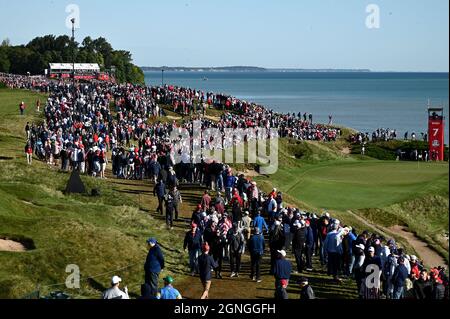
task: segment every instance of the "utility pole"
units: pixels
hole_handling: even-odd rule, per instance
[[[73,96],[72,107],[75,107],[75,96],[76,92],[75,81],[75,18],[73,18],[71,19],[72,25],[72,71],[73,89]]]
[[[164,86],[164,69],[160,70],[162,71],[162,86]]]

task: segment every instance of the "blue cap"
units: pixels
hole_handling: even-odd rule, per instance
[[[147,241],[148,244],[156,244],[157,242],[157,240],[156,239],[152,237],[153,238],[149,238]]]

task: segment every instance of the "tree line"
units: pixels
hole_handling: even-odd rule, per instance
[[[115,67],[115,77],[118,82],[139,83],[144,83],[144,75],[142,70],[132,63],[132,56],[130,52],[122,50],[114,50],[111,45],[105,38],[101,37],[94,39],[87,37],[83,40],[81,44],[72,41],[70,37],[66,35],[59,36],[51,35],[47,35],[42,37],[37,37],[25,45],[12,46],[7,38],[0,44],[0,72],[26,75],[29,71],[31,75],[39,75],[44,73],[44,70],[49,68],[49,63],[71,63],[73,54],[74,54],[76,63],[98,63],[102,71],[109,71]]]

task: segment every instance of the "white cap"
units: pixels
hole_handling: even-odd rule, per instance
[[[286,257],[286,251],[284,250],[278,250],[276,251],[284,257]]]
[[[372,246],[370,247],[369,247],[368,251],[371,252],[375,252],[375,248]]]
[[[113,285],[115,285],[121,282],[123,280],[118,276],[113,276],[111,281]]]
[[[417,256],[413,255],[411,255],[410,259],[411,257],[411,261],[417,261],[418,257],[417,259]]]
[[[359,244],[354,247],[358,248],[362,250],[365,250],[365,246],[363,244]]]

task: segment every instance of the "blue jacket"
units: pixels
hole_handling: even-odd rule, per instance
[[[155,185],[153,193],[160,198],[165,196],[166,192],[165,184],[162,182],[160,183],[158,183]]]
[[[258,235],[254,235],[250,238],[249,245],[249,251],[252,255],[256,254],[263,255],[264,253],[265,248],[265,244],[264,237],[260,234]]]
[[[340,236],[339,232],[335,231],[331,231],[333,232],[328,233],[324,242],[324,247],[327,253],[337,253],[342,255],[343,251],[342,244],[342,239]]]
[[[192,231],[188,231],[185,236],[183,248],[186,249],[187,247],[189,251],[197,250],[201,250],[202,242],[202,236],[201,232],[198,228],[193,236]]]
[[[312,248],[314,245],[314,238],[313,229],[312,231],[311,227],[307,227],[306,230],[306,240],[305,242],[307,247]]]
[[[268,227],[267,224],[262,216],[258,216],[254,219],[253,223],[254,227],[259,228],[260,232],[263,233],[263,228],[265,228],[267,232],[268,231]]]
[[[233,188],[235,184],[237,179],[236,178],[235,176],[227,176],[225,182],[225,187],[228,188]]]
[[[274,277],[277,279],[288,279],[289,281],[291,274],[292,270],[292,266],[291,262],[283,258],[276,260],[275,266],[274,269]]]
[[[398,288],[399,287],[403,287],[404,283],[408,276],[408,271],[405,265],[401,264],[400,265],[396,267],[392,280],[394,287]]]
[[[353,248],[352,250],[353,244],[353,243],[357,238],[355,234],[351,232],[350,232],[347,237],[348,244],[349,250],[349,254],[352,255],[353,253]]]
[[[149,250],[144,267],[145,272],[159,273],[163,268],[164,270],[164,257],[161,249],[158,244],[154,246],[154,247]]]

